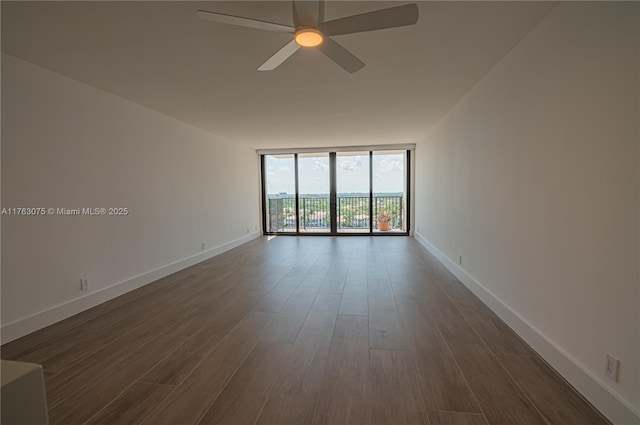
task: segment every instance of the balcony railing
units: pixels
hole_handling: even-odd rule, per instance
[[[370,227],[369,209],[369,196],[347,195],[337,195],[337,227],[339,232],[347,232],[352,231],[359,232],[368,231]],[[329,195],[323,196],[314,195],[299,197],[300,232],[329,232],[331,224]],[[291,195],[269,195],[268,199],[267,228],[268,232],[296,232],[296,218],[295,197]],[[379,211],[391,211],[392,217],[390,224],[390,230],[404,230],[404,199],[402,195],[373,195],[373,229],[377,229],[378,224],[377,215]]]

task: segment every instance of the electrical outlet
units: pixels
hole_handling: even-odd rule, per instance
[[[619,360],[618,360],[609,354],[605,352],[605,375],[614,382],[618,382],[618,376]]]
[[[459,256],[459,265],[462,265],[462,256]]]
[[[418,225],[417,230],[419,232],[420,232],[420,228]]]
[[[201,248],[203,251],[206,247],[206,244],[207,243],[203,242],[201,244]]]
[[[88,278],[81,278],[81,290],[88,290],[89,285],[88,280]]]
[[[246,234],[249,234],[250,230],[249,228],[246,228]]]

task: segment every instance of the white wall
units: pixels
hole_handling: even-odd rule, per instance
[[[136,104],[7,55],[2,54],[2,207],[106,207],[127,207],[130,212],[126,217],[52,216],[22,217],[5,215],[2,219],[2,341],[7,341],[208,257],[257,236],[259,218],[258,171],[255,151],[221,142],[208,133]],[[80,291],[80,277],[89,277],[90,291]]]
[[[450,111],[416,150],[416,216],[417,238],[444,258],[448,265],[559,371],[616,423],[637,423],[640,408],[639,271],[639,130],[638,3],[574,2],[561,3]],[[619,383],[608,381],[603,372],[605,351],[621,360]],[[462,267],[457,266],[459,256],[463,257]]]

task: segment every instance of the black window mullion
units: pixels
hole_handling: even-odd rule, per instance
[[[300,233],[300,227],[299,204],[299,193],[298,170],[298,154],[296,153],[294,157],[295,191],[295,205],[296,227],[296,233]]]
[[[410,183],[411,179],[411,151],[407,149],[406,156],[407,160],[406,161],[406,191],[405,195],[406,199],[405,208],[405,223],[406,233],[409,234],[410,230],[410,209],[411,201],[410,197],[411,191]]]
[[[374,212],[373,205],[373,151],[369,151],[369,209],[369,215],[370,233],[373,233],[373,210]]]
[[[330,224],[331,228],[330,230],[332,234],[337,234],[337,193],[336,170],[336,152],[329,152],[330,166]]]
[[[265,155],[260,155],[261,177],[262,204],[262,230],[263,234],[267,232],[267,215],[268,203],[266,189],[266,182],[265,159]]]

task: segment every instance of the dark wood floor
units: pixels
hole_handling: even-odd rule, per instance
[[[3,346],[2,358],[36,362],[44,365],[51,424],[148,424],[293,424],[382,424],[479,425],[556,424],[579,425],[608,423],[544,363],[510,329],[411,237],[281,237],[257,240]]]

